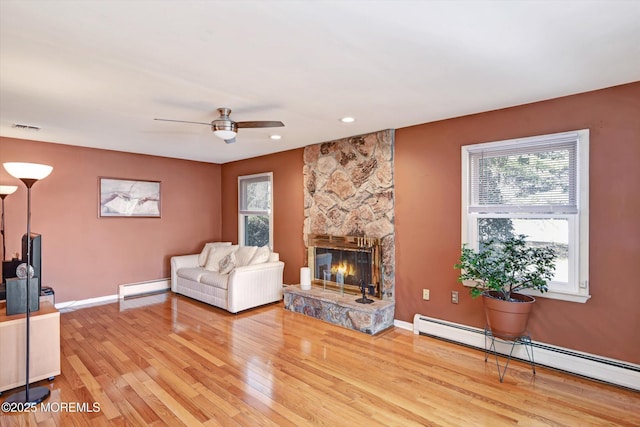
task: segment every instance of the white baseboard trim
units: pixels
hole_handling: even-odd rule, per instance
[[[170,289],[170,278],[163,278],[165,279],[160,279],[142,282],[119,285],[118,297],[121,299],[128,297],[164,291]]]
[[[640,365],[556,346],[539,342],[532,341],[535,364],[558,369],[586,377],[640,391]],[[414,318],[413,327],[413,333],[432,336],[463,344],[481,349],[485,349],[485,330],[416,314]],[[513,353],[513,357],[523,360],[528,361],[524,346],[516,346]],[[511,348],[510,344],[496,342],[496,352],[503,354],[508,354]],[[394,324],[404,329],[408,323],[395,320]]]
[[[402,321],[395,319],[394,320],[394,326],[399,328],[411,331],[413,331],[413,324],[408,322]]]
[[[136,296],[170,290],[170,278],[161,279],[135,283],[119,285],[119,290],[117,295],[110,295],[80,300],[67,301],[54,304],[57,310],[79,307],[83,306],[109,303],[132,296]]]
[[[82,300],[78,300],[62,302],[55,304],[55,308],[59,310],[79,307],[83,306],[92,305],[104,304],[114,302],[118,300],[118,295],[114,294],[112,295],[104,296]]]

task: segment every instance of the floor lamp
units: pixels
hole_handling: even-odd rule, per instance
[[[9,396],[5,401],[10,402],[30,403],[35,404],[40,403],[48,397],[50,393],[49,389],[45,387],[35,387],[30,389],[29,384],[30,380],[29,369],[30,347],[30,284],[31,274],[29,274],[31,263],[31,233],[30,229],[31,213],[31,188],[37,181],[47,177],[51,172],[53,167],[46,165],[30,163],[9,162],[2,164],[7,172],[14,177],[19,179],[27,186],[27,264],[26,287],[26,369],[25,391],[21,391]]]
[[[0,185],[0,197],[2,201],[2,208],[0,226],[0,233],[2,236],[2,260],[3,262],[6,258],[5,231],[5,226],[4,211],[5,213],[4,202],[5,198],[16,191],[18,187],[16,186],[4,185]]]

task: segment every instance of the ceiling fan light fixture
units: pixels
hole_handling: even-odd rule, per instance
[[[233,139],[236,135],[237,133],[233,131],[227,130],[214,130],[214,135],[221,139],[226,140]]]
[[[154,120],[162,121],[197,124],[204,125],[210,125],[211,129],[215,136],[223,140],[228,144],[236,142],[236,136],[239,128],[258,128],[281,127],[285,125],[280,121],[250,121],[234,122],[229,116],[231,113],[231,109],[227,108],[218,108],[219,117],[209,123],[180,120],[156,118]]]
[[[212,123],[212,128],[214,135],[224,140],[229,140],[234,138],[237,134],[237,125],[235,122],[228,120],[214,120]]]

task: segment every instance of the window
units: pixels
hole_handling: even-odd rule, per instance
[[[589,129],[578,131],[466,146],[462,146],[462,242],[477,250],[481,250],[482,244],[490,238],[506,238],[514,235],[525,234],[530,245],[553,245],[558,255],[554,279],[549,284],[549,292],[542,294],[530,291],[524,292],[534,295],[584,303],[589,299],[588,278],[588,160]]]
[[[272,172],[238,177],[239,211],[239,242],[241,246],[262,246],[267,245],[273,250],[272,190]]]

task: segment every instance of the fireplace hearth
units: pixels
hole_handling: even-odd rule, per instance
[[[308,262],[312,275],[312,286],[354,295],[361,294],[362,286],[366,288],[367,295],[378,299],[382,298],[381,279],[381,268],[380,239],[367,237],[351,236],[336,236],[316,234],[309,235]]]

